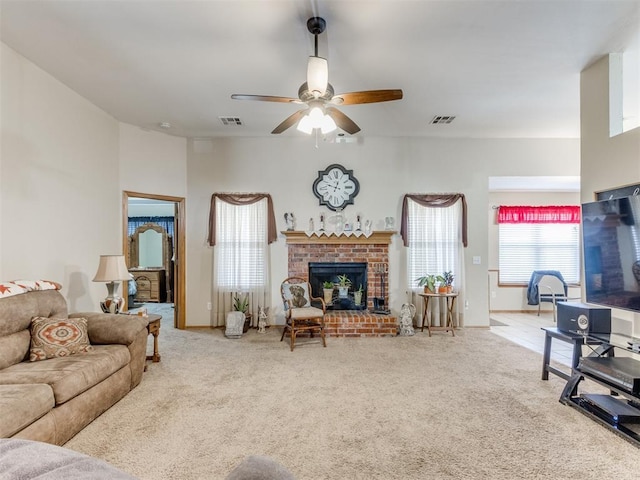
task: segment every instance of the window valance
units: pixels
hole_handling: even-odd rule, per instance
[[[261,193],[213,193],[211,199],[209,221],[209,229],[208,244],[214,247],[216,240],[216,210],[215,205],[216,199],[234,205],[249,205],[267,198],[267,239],[269,244],[274,242],[277,238],[276,224],[272,199],[269,194]]]
[[[401,225],[401,235],[403,239],[404,246],[408,246],[408,201],[412,200],[422,206],[434,208],[443,208],[452,206],[458,201],[462,201],[462,240],[464,247],[467,247],[467,206],[464,194],[458,193],[452,194],[406,194],[403,199]]]
[[[569,205],[567,206],[500,206],[498,209],[498,224],[509,223],[513,224],[522,223],[580,223],[580,206]]]

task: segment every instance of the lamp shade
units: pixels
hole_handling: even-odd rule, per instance
[[[323,96],[326,92],[328,80],[328,71],[327,60],[324,58],[316,56],[309,57],[307,72],[307,85],[310,92],[317,98]]]
[[[125,263],[124,256],[122,255],[101,255],[97,272],[93,280],[95,282],[102,282],[125,281],[130,279],[129,272]]]

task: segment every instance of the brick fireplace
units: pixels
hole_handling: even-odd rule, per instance
[[[325,318],[327,334],[331,336],[352,337],[396,336],[397,332],[397,318],[391,315],[372,313],[375,297],[381,297],[382,281],[388,287],[388,275],[389,245],[394,231],[375,231],[369,236],[350,234],[320,234],[314,233],[310,235],[300,231],[284,231],[288,248],[288,274],[308,279],[308,262],[365,262],[367,266],[367,310],[339,310],[327,312]],[[384,293],[384,306],[389,304],[387,287]]]

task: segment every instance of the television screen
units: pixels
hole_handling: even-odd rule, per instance
[[[586,301],[614,308],[640,311],[640,195],[582,204],[582,229]]]

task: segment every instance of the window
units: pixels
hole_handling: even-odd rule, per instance
[[[266,286],[267,280],[266,270],[267,240],[267,201],[264,199],[256,203],[247,205],[234,205],[221,201],[216,202],[217,261],[215,267],[218,288],[228,292],[236,292],[247,291],[253,288]]]
[[[408,244],[407,261],[408,285],[413,289],[419,289],[416,279],[426,274],[435,274],[439,275],[446,271],[452,271],[456,283],[460,288],[461,270],[460,258],[462,253],[461,226],[461,202],[457,202],[449,207],[424,207],[409,199],[407,212],[408,232]]]
[[[498,214],[499,230],[499,280],[501,284],[524,284],[528,283],[534,270],[559,270],[567,283],[578,283],[580,276],[580,239],[579,234],[580,206],[516,207],[501,206]]]
[[[213,264],[212,315],[212,326],[224,326],[227,313],[233,309],[236,298],[243,301],[248,301],[248,313],[252,314],[252,323],[257,324],[259,307],[270,307],[269,274],[269,246],[277,237],[271,197],[267,194],[230,194],[216,193],[212,195],[209,223],[209,244],[214,247]]]

